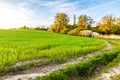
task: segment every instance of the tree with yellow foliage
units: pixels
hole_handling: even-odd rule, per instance
[[[57,13],[55,17],[55,22],[54,23],[48,31],[61,33],[65,33],[63,32],[65,31],[67,26],[68,26],[69,19],[67,15],[64,13]]]
[[[117,21],[117,26],[120,26],[120,18],[117,18],[116,23]]]
[[[91,29],[91,26],[94,22],[92,18],[87,16],[88,15],[81,15],[78,19],[77,26],[78,28],[83,29]]]
[[[110,34],[114,32],[115,28],[116,18],[111,15],[107,15],[103,17],[102,16],[101,22],[97,22],[98,30],[101,30],[99,31],[103,32],[107,34]]]

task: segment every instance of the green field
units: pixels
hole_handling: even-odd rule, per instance
[[[119,75],[111,76],[111,80],[119,80],[120,78],[120,73]]]
[[[103,77],[99,76],[100,77],[102,77],[98,79],[94,77],[96,77],[96,76],[103,73],[107,71],[109,71],[110,68],[112,68],[120,63],[120,39],[103,39],[105,40],[112,44],[113,46],[114,44],[114,49],[112,51],[103,53],[99,55],[92,57],[94,58],[89,59],[86,61],[78,63],[74,65],[70,65],[66,66],[66,68],[58,70],[59,71],[54,71],[54,72],[48,75],[42,77],[38,77],[38,78],[32,80],[106,80],[101,78]],[[118,80],[120,79],[120,75],[114,75],[116,76],[111,76],[111,80]],[[101,68],[98,72],[97,69],[99,68],[101,67]]]
[[[48,59],[48,62],[63,62],[72,58],[78,57],[100,49],[104,47],[105,45],[105,43],[100,39],[86,37],[74,36],[62,34],[52,33],[43,31],[35,30],[0,30],[0,71],[6,69],[6,67],[13,65],[18,62],[21,61],[38,59],[43,58]]]

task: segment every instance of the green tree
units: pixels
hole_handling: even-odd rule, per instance
[[[78,28],[83,29],[91,29],[91,26],[94,22],[92,18],[87,16],[88,15],[81,15],[78,19],[77,26]]]
[[[120,18],[117,18],[116,21],[117,22],[117,26],[120,26]]]
[[[53,25],[52,23],[51,29],[50,27],[49,31],[61,33],[64,33],[68,25],[69,20],[68,16],[64,13],[57,13],[55,17],[55,21]]]
[[[103,32],[107,34],[110,34],[114,32],[116,20],[116,18],[111,15],[107,15],[103,17],[102,16],[101,22],[97,22],[98,30],[101,30],[99,31]]]
[[[117,18],[116,20],[115,31],[114,29],[114,34],[120,34],[120,18]]]
[[[25,25],[19,28],[20,29],[31,29]]]

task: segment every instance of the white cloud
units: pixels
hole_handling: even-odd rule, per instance
[[[87,15],[92,17],[96,20],[102,16],[106,15],[107,14],[114,13],[112,14],[117,14],[118,17],[119,15],[119,4],[120,0],[116,0],[104,3],[104,1],[90,0],[77,0],[73,1],[67,0],[53,0],[55,1],[49,0],[26,0],[13,4],[14,3],[5,2],[5,0],[1,0],[3,1],[0,1],[0,28],[17,27],[25,25],[31,26],[32,25],[49,25],[53,23],[54,22],[54,18],[55,14],[59,12],[63,12],[67,13],[71,20],[70,24],[71,22],[72,24],[73,14],[77,14],[75,15],[80,16],[82,14],[87,14]],[[95,1],[101,4],[96,5],[92,5],[92,7],[89,5],[87,5],[91,7],[86,7],[86,3],[89,4],[91,4],[87,2],[89,2],[93,3]],[[83,4],[84,2],[85,4]]]
[[[41,16],[37,16],[33,10],[26,8],[28,7],[23,6],[27,4],[22,5],[24,4],[13,5],[9,3],[5,2],[2,2],[1,0],[0,5],[0,28],[6,28],[19,27],[25,25],[29,25],[30,26],[35,24],[39,22],[38,20],[39,20]]]
[[[63,12],[67,13],[71,13],[72,12],[73,13],[74,8],[75,10],[75,6],[79,3],[77,2],[68,2],[68,0],[58,0],[54,1],[50,1],[39,4],[45,7],[50,8],[53,13]]]
[[[119,11],[119,4],[120,0],[115,0],[113,1],[112,1],[98,5],[98,6],[91,7],[80,11],[76,11],[76,14],[86,14],[92,17],[97,21],[100,20],[101,17],[106,15],[109,14],[117,15],[117,17],[120,16]]]
[[[120,1],[120,0],[117,0],[110,2],[96,6],[85,9],[80,12],[86,12],[90,11],[95,10],[103,9],[107,7],[113,6],[113,4],[114,4]]]
[[[66,13],[69,17],[73,17],[74,13],[75,15],[75,10],[77,6],[79,3],[79,1],[71,2],[68,0],[59,0],[51,1],[53,0],[49,1],[46,1],[42,2],[44,1],[40,2],[42,1],[36,2],[40,4],[38,5],[41,6],[47,9],[50,13],[46,13],[44,14],[49,15],[54,14],[54,16],[49,16],[49,18],[51,18],[51,21],[49,22],[50,24],[54,22],[54,20],[52,19],[55,19],[51,17],[54,17],[56,13],[62,13],[60,12]],[[71,21],[70,23],[72,23]]]

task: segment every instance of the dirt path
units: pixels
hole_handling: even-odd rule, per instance
[[[120,35],[116,35],[112,34],[110,35],[101,35],[98,37],[103,38],[111,38],[116,39],[120,39]]]
[[[100,73],[94,77],[95,78],[91,80],[111,80],[111,78],[109,77],[114,76],[120,74],[120,63],[116,64],[118,65],[112,67],[107,70]],[[120,42],[118,42],[112,41],[112,42],[117,44],[120,45]]]
[[[93,79],[96,80],[111,80],[110,77],[113,76],[120,74],[120,62],[118,65],[110,69],[106,72],[104,72],[100,74],[95,78]]]
[[[98,51],[93,52],[85,56],[84,56],[74,59],[69,60],[64,63],[60,64],[53,64],[47,65],[43,67],[32,67],[27,70],[25,70],[21,72],[20,73],[20,74],[13,75],[12,73],[10,76],[10,74],[3,77],[1,78],[4,80],[19,80],[17,79],[23,80],[27,80],[28,78],[32,78],[33,79],[37,77],[38,76],[43,76],[48,74],[54,71],[65,67],[66,65],[71,64],[75,64],[79,62],[83,62],[81,61],[86,60],[90,58],[103,52],[106,52],[112,50],[114,47],[106,41],[103,42],[105,42],[107,46],[104,48]]]

